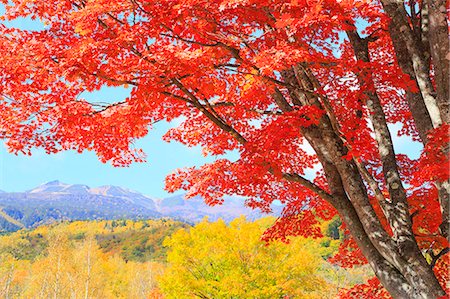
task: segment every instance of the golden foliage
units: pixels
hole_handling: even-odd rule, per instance
[[[321,240],[315,240],[298,237],[290,240],[290,244],[279,242],[272,242],[268,245],[260,241],[262,233],[270,225],[271,219],[264,219],[254,222],[247,222],[243,217],[235,220],[228,225],[222,221],[211,223],[205,220],[189,230],[181,230],[165,240],[165,244],[171,248],[168,254],[168,267],[163,276],[159,277],[160,288],[167,298],[306,298],[311,299],[318,298],[332,298],[338,293],[334,282],[330,280],[334,271],[332,267],[326,263],[322,255],[323,251],[320,244]]]
[[[40,299],[81,298],[103,299],[114,298],[151,298],[155,299],[174,298],[333,298],[341,289],[363,281],[368,272],[364,269],[345,271],[327,263],[326,258],[335,252],[339,241],[327,237],[319,239],[292,238],[290,244],[274,242],[267,245],[260,240],[263,231],[274,222],[274,218],[266,218],[251,223],[240,217],[229,224],[222,221],[211,223],[206,220],[192,227],[168,220],[148,221],[98,221],[65,223],[40,227],[33,230],[23,230],[0,238],[0,298]],[[164,244],[167,248],[162,250],[161,239],[167,235]]]

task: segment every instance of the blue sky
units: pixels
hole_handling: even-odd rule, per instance
[[[137,141],[136,146],[144,149],[148,156],[147,163],[137,163],[125,168],[116,168],[100,162],[93,152],[85,152],[81,154],[72,151],[59,153],[55,155],[46,155],[42,150],[35,150],[32,156],[15,155],[8,153],[4,145],[0,142],[0,190],[14,192],[27,190],[46,182],[58,179],[63,182],[73,184],[85,184],[93,187],[103,185],[116,185],[129,188],[156,197],[164,197],[169,194],[163,190],[165,176],[177,168],[198,165],[213,161],[214,157],[203,157],[199,147],[189,148],[176,142],[168,143],[162,141],[161,136],[174,124],[162,123],[157,123],[147,137]],[[128,90],[117,88],[104,88],[98,93],[82,95],[88,99],[94,101],[119,101],[127,96]],[[397,152],[405,153],[415,158],[419,155],[421,147],[418,143],[413,143],[408,137],[394,138]],[[25,29],[41,29],[42,25],[38,22],[22,19],[8,24]],[[0,14],[4,13],[3,8],[0,4]],[[398,126],[392,126],[394,132]],[[234,153],[231,158],[237,158]]]

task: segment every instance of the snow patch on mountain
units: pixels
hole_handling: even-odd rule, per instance
[[[35,188],[28,191],[26,192],[29,193],[54,193],[61,192],[67,187],[71,186],[71,185],[63,183],[57,180],[55,180],[42,184]]]

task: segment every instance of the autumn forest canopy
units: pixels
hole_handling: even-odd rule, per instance
[[[346,236],[337,230],[341,221],[337,217],[319,224],[325,235],[319,238],[291,237],[289,245],[279,240],[268,244],[259,237],[274,222],[273,216],[249,222],[243,216],[227,223],[222,220],[211,222],[206,218],[194,226],[168,219],[135,221],[126,219],[65,222],[0,235],[0,298],[102,298],[150,298],[154,299],[173,298],[297,298],[312,299],[335,298],[389,298],[388,293],[379,285],[368,265],[356,265],[351,268],[339,266],[335,258],[340,244],[345,241]]]
[[[150,133],[153,123],[181,119],[183,123],[165,133],[164,140],[202,147],[204,154],[218,157],[215,161],[202,166],[175,170],[166,179],[167,191],[187,190],[187,197],[202,196],[208,204],[220,204],[225,194],[246,196],[248,206],[268,211],[273,201],[278,200],[284,205],[282,216],[261,235],[264,241],[287,241],[290,236],[321,237],[323,233],[318,224],[338,215],[342,220],[341,230],[346,235],[335,261],[346,267],[368,263],[376,276],[367,289],[385,289],[394,298],[438,298],[444,296],[448,285],[449,193],[449,73],[448,22],[446,0],[297,0],[283,1],[249,0],[71,1],[2,0],[6,8],[0,30],[0,136],[13,154],[30,154],[33,148],[43,148],[48,154],[66,150],[94,151],[102,162],[109,162],[118,167],[145,161],[145,153],[134,147],[134,141]],[[105,86],[130,88],[130,97],[112,102],[91,102],[83,98],[82,93],[95,91]],[[396,151],[393,144],[392,123],[402,126],[398,134],[408,136],[424,146],[418,159]],[[25,30],[8,26],[7,22],[22,17],[37,19],[45,25],[42,30]],[[225,154],[231,151],[239,153],[239,159],[229,160]]]
[[[349,270],[325,261],[335,254],[343,235],[335,234],[339,218],[320,224],[326,232],[323,238],[292,237],[290,245],[279,241],[267,245],[260,239],[261,233],[275,220],[269,217],[248,223],[243,216],[227,224],[221,220],[212,223],[206,219],[192,227],[184,223],[166,219],[138,221],[124,220],[100,221],[80,221],[41,226],[33,230],[25,230],[0,237],[0,298],[97,298],[101,299],[118,298],[136,299],[147,298],[157,299],[168,298],[294,298],[315,299],[343,297],[349,292],[358,295],[368,291],[362,285],[367,287],[374,280],[368,266],[359,266]],[[376,289],[371,292],[375,296],[387,295],[386,290]]]

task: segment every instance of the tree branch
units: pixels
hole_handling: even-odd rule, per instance
[[[297,182],[309,190],[315,193],[328,202],[333,201],[333,197],[327,192],[315,184],[301,176],[295,173],[294,174],[288,173],[283,173],[282,176],[285,179],[292,182]]]
[[[171,79],[172,83],[179,88],[182,92],[186,94],[191,101],[193,105],[199,109],[204,115],[225,131],[229,133],[241,144],[245,144],[247,141],[243,136],[232,127],[226,123],[219,117],[214,114],[215,112],[210,111],[200,103],[199,99],[177,79]]]

